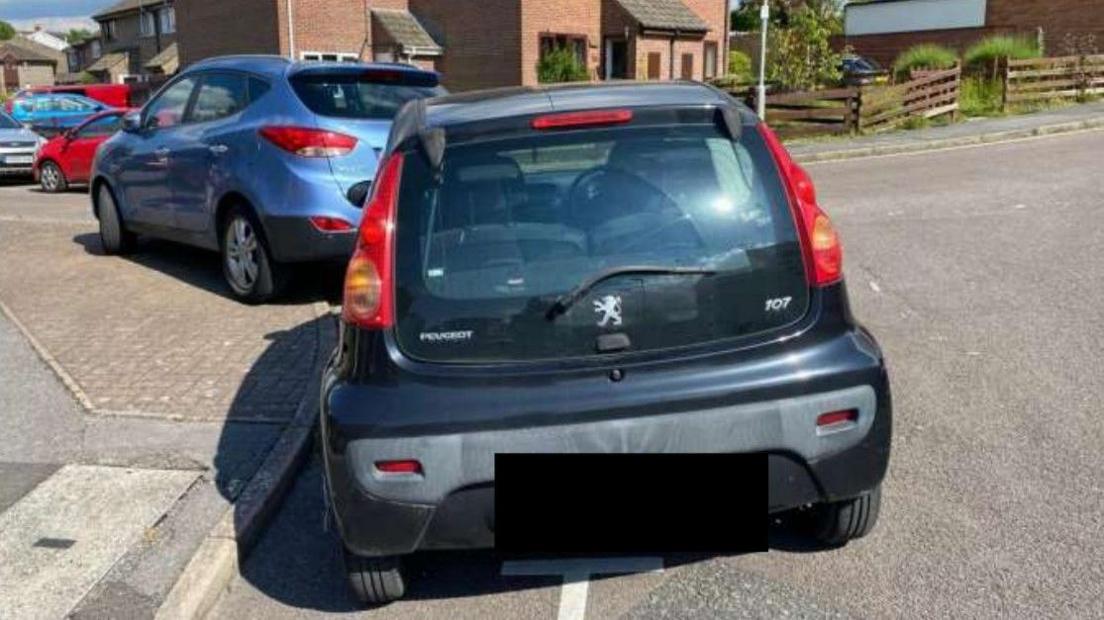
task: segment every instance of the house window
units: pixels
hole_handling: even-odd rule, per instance
[[[302,60],[307,61],[342,62],[360,62],[359,54],[334,52],[302,52],[301,55]]]
[[[661,55],[659,52],[649,52],[647,58],[647,78],[650,80],[660,80]]]
[[[705,79],[715,78],[717,75],[718,46],[716,42],[706,42],[704,45],[703,60],[703,74]]]
[[[584,67],[587,65],[586,56],[587,38],[583,35],[557,34],[540,34],[540,55],[542,58],[553,50],[565,47],[573,51],[578,62]]]
[[[692,80],[693,76],[694,58],[693,54],[685,53],[681,57],[681,64],[680,79],[685,80]]]
[[[102,27],[103,35],[104,39],[108,41],[114,40],[116,36],[116,22],[113,20],[109,20],[102,23]]]
[[[170,34],[175,32],[175,11],[173,7],[168,7],[158,10],[158,17],[160,24],[160,29],[163,34]]]
[[[140,14],[139,27],[139,34],[143,37],[152,37],[156,34],[155,23],[155,14],[151,12],[144,12]]]
[[[90,51],[92,59],[96,59],[100,58],[102,54],[101,45],[99,41],[93,41],[90,45]]]

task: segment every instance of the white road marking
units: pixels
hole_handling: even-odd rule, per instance
[[[662,558],[656,557],[621,557],[619,558],[583,558],[507,561],[502,564],[502,575],[507,576],[538,576],[561,575],[563,579],[558,615],[558,620],[583,620],[585,616],[590,575],[599,574],[626,574],[656,572],[662,572],[663,568]]]
[[[870,287],[873,291],[877,293],[881,293],[883,291],[882,290],[876,281],[871,280],[869,283]]]
[[[197,476],[197,472],[130,469],[110,467],[67,465],[25,496],[0,516],[0,614],[5,620],[65,617],[87,592],[94,586],[131,546],[141,541],[143,536],[187,489]],[[44,538],[74,541],[68,548],[53,548],[61,545],[35,545]]]

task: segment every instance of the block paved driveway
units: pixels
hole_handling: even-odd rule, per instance
[[[58,196],[44,195],[30,187],[9,184],[0,187],[0,300],[73,380],[96,412],[192,420],[286,420],[294,413],[319,352],[317,330],[296,328],[309,324],[320,312],[318,290],[310,290],[289,302],[252,308],[230,299],[223,288],[217,255],[167,243],[146,241],[135,254],[124,258],[103,256],[86,194],[73,192]]]

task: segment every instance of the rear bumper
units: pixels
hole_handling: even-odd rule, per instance
[[[855,497],[881,483],[889,457],[891,409],[887,384],[881,383],[721,408],[565,425],[394,438],[359,438],[343,441],[328,424],[325,400],[323,406],[323,433],[330,495],[343,539],[352,552],[370,556],[402,554],[422,549],[493,546],[494,458],[495,452],[618,453],[718,453],[735,452],[768,453],[770,469],[769,508],[776,512],[811,503]],[[374,469],[377,460],[412,458],[421,461],[425,475],[385,475]],[[844,409],[858,410],[857,422],[828,432],[817,432],[816,419],[819,414]]]
[[[266,234],[275,259],[280,262],[306,262],[336,259],[348,259],[352,253],[356,236],[355,229],[349,232],[333,233],[322,232],[315,228],[306,217],[282,216],[269,216],[264,220]]]

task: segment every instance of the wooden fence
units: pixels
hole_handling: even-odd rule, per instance
[[[1005,110],[1017,103],[1068,98],[1083,98],[1088,96],[1104,94],[1104,55],[1070,56],[1007,61],[1003,73],[1003,106]]]
[[[914,80],[890,86],[869,86],[768,95],[766,110],[766,122],[783,137],[794,137],[815,135],[845,134],[888,129],[916,117],[928,118],[957,112],[961,73],[961,69],[957,67],[953,69],[928,73]],[[751,90],[732,91],[733,96],[743,99],[755,109],[755,92]]]
[[[854,87],[828,90],[767,95],[766,122],[783,137],[794,137],[812,135],[847,134],[855,130],[858,114],[859,89]],[[749,105],[754,109],[755,105],[754,94],[749,99]]]
[[[864,88],[861,94],[860,112],[856,129],[860,131],[878,131],[894,127],[912,118],[932,118],[948,114],[957,114],[961,81],[961,66],[950,69],[926,73],[912,80],[898,84],[882,87]]]

